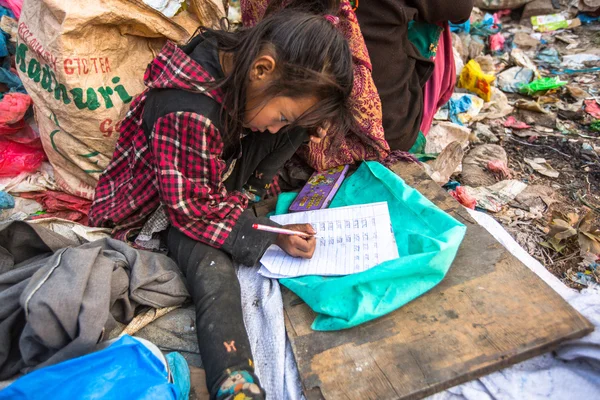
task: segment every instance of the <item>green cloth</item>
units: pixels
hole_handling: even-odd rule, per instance
[[[436,24],[416,21],[409,21],[408,30],[408,39],[415,47],[423,57],[431,60],[436,55],[441,33],[443,32],[443,28]],[[409,153],[413,154],[421,161],[432,159],[431,155],[428,155],[424,153],[426,138],[420,130],[415,143],[409,151]]]
[[[391,171],[378,163],[369,161],[362,163],[356,172],[344,181],[331,204],[330,208],[376,202],[387,201],[400,258],[386,262],[364,272],[340,277],[309,276],[279,280],[302,299],[318,314],[311,329],[323,331],[346,329],[374,319],[393,311],[428,291],[440,282],[448,271],[466,231],[466,227],[441,210]],[[285,193],[280,195],[275,214],[285,214],[297,193]]]
[[[425,22],[413,21],[409,21],[408,30],[408,39],[416,48],[424,58],[430,59],[436,55],[438,45],[441,33],[443,32],[443,28],[438,25]]]
[[[418,136],[415,142],[409,151],[409,153],[414,154],[424,154],[425,152],[426,138],[422,132],[423,131],[419,131]]]

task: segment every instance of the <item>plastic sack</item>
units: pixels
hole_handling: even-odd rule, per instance
[[[31,96],[42,143],[56,174],[57,183],[63,191],[92,200],[98,179],[112,158],[120,124],[130,107],[133,98],[144,90],[143,76],[148,64],[158,53],[167,39],[181,44],[186,42],[199,25],[215,27],[224,13],[221,0],[189,0],[190,8],[171,19],[140,1],[120,0],[87,1],[83,0],[33,0],[26,3],[19,21],[17,49],[15,58],[16,68],[27,92]]]
[[[397,309],[428,291],[439,283],[445,276],[465,235],[466,227],[444,212],[388,169],[376,162],[363,162],[356,172],[344,181],[329,208],[387,201],[400,258],[386,262],[361,273],[338,277],[309,276],[290,279],[280,279],[281,283],[299,296],[318,314],[311,329],[323,331],[346,329],[377,318]],[[297,193],[280,194],[276,210],[277,214],[285,214]]]
[[[546,77],[535,80],[528,84],[521,86],[519,90],[522,94],[526,94],[531,95],[536,93],[553,89],[559,88],[569,83],[565,81],[559,81],[561,80],[557,77],[550,78]]]
[[[47,158],[42,148],[14,142],[4,139],[0,139],[0,177],[11,177],[16,176],[23,172],[35,172]]]
[[[50,399],[93,399],[114,400],[118,399],[157,400],[177,399],[178,388],[168,380],[169,373],[162,355],[154,345],[147,346],[137,339],[126,335],[103,350],[34,371],[20,378],[0,392],[0,400],[17,399],[25,400]]]
[[[483,73],[479,64],[474,60],[470,60],[463,69],[459,78],[459,87],[464,88],[478,95],[487,102],[491,101],[492,92],[491,87],[491,83],[495,80],[494,76]]]

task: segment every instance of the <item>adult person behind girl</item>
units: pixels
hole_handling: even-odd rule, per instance
[[[418,141],[421,146],[425,140],[420,132],[427,133],[437,109],[447,101],[452,93],[455,81],[455,71],[450,34],[447,21],[459,21],[468,19],[473,6],[473,0],[461,0],[453,2],[442,0],[361,0],[353,0],[354,7],[346,0],[241,0],[242,19],[244,26],[253,26],[264,17],[285,7],[302,9],[321,14],[333,11],[339,18],[339,28],[349,42],[353,57],[354,69],[354,88],[351,96],[352,114],[356,123],[347,132],[333,124],[324,140],[301,147],[299,154],[313,168],[319,170],[363,160],[384,160],[392,150],[409,151]]]
[[[242,316],[240,289],[233,262],[254,266],[269,245],[275,243],[292,256],[311,258],[315,248],[314,230],[307,224],[286,227],[307,233],[305,237],[274,234],[251,229],[253,222],[279,226],[266,218],[257,218],[247,206],[249,198],[263,195],[275,173],[308,137],[307,130],[329,120],[345,126],[348,120],[347,102],[352,86],[352,63],[348,44],[334,26],[323,17],[289,10],[267,18],[251,29],[232,32],[205,30],[182,49],[169,42],[147,69],[144,79],[148,89],[134,100],[121,128],[113,159],[99,181],[90,215],[91,225],[113,228],[113,237],[143,246],[159,238],[161,231],[168,229],[167,244],[170,253],[185,275],[196,310],[196,329],[211,399],[262,399],[265,395],[254,373],[251,350]]]

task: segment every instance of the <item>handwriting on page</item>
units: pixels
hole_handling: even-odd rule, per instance
[[[385,261],[398,258],[398,251],[391,228],[391,224],[387,202],[320,210],[282,215],[272,217],[273,220],[283,225],[297,223],[310,223],[317,232],[318,237],[316,249],[312,259],[308,260],[289,256],[277,246],[269,247],[261,260],[262,267],[259,272],[265,276],[276,278],[310,275],[323,275],[336,276],[361,272],[373,267]]]

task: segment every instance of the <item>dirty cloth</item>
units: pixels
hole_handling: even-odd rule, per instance
[[[180,305],[188,298],[188,292],[176,264],[164,255],[136,250],[124,243],[113,239],[104,239],[75,247],[73,242],[51,231],[21,221],[0,224],[0,379],[7,379],[18,373],[53,364],[88,353],[116,326],[116,322],[129,323],[139,305],[159,308]]]
[[[586,337],[562,343],[553,356],[550,352],[429,397],[429,400],[497,400],[525,398],[532,400],[552,398],[554,400],[584,398],[597,398],[600,390],[600,311],[597,306],[600,302],[600,291],[598,287],[578,292],[567,287],[521,247],[494,219],[485,213],[468,210],[472,217],[495,237],[506,248],[596,326],[596,331]],[[283,342],[285,335],[281,292],[277,281],[262,277],[255,271],[259,268],[242,267],[237,271],[242,289],[242,302],[245,321],[256,363],[256,371],[270,399],[299,399],[303,395],[297,367],[289,341]]]

